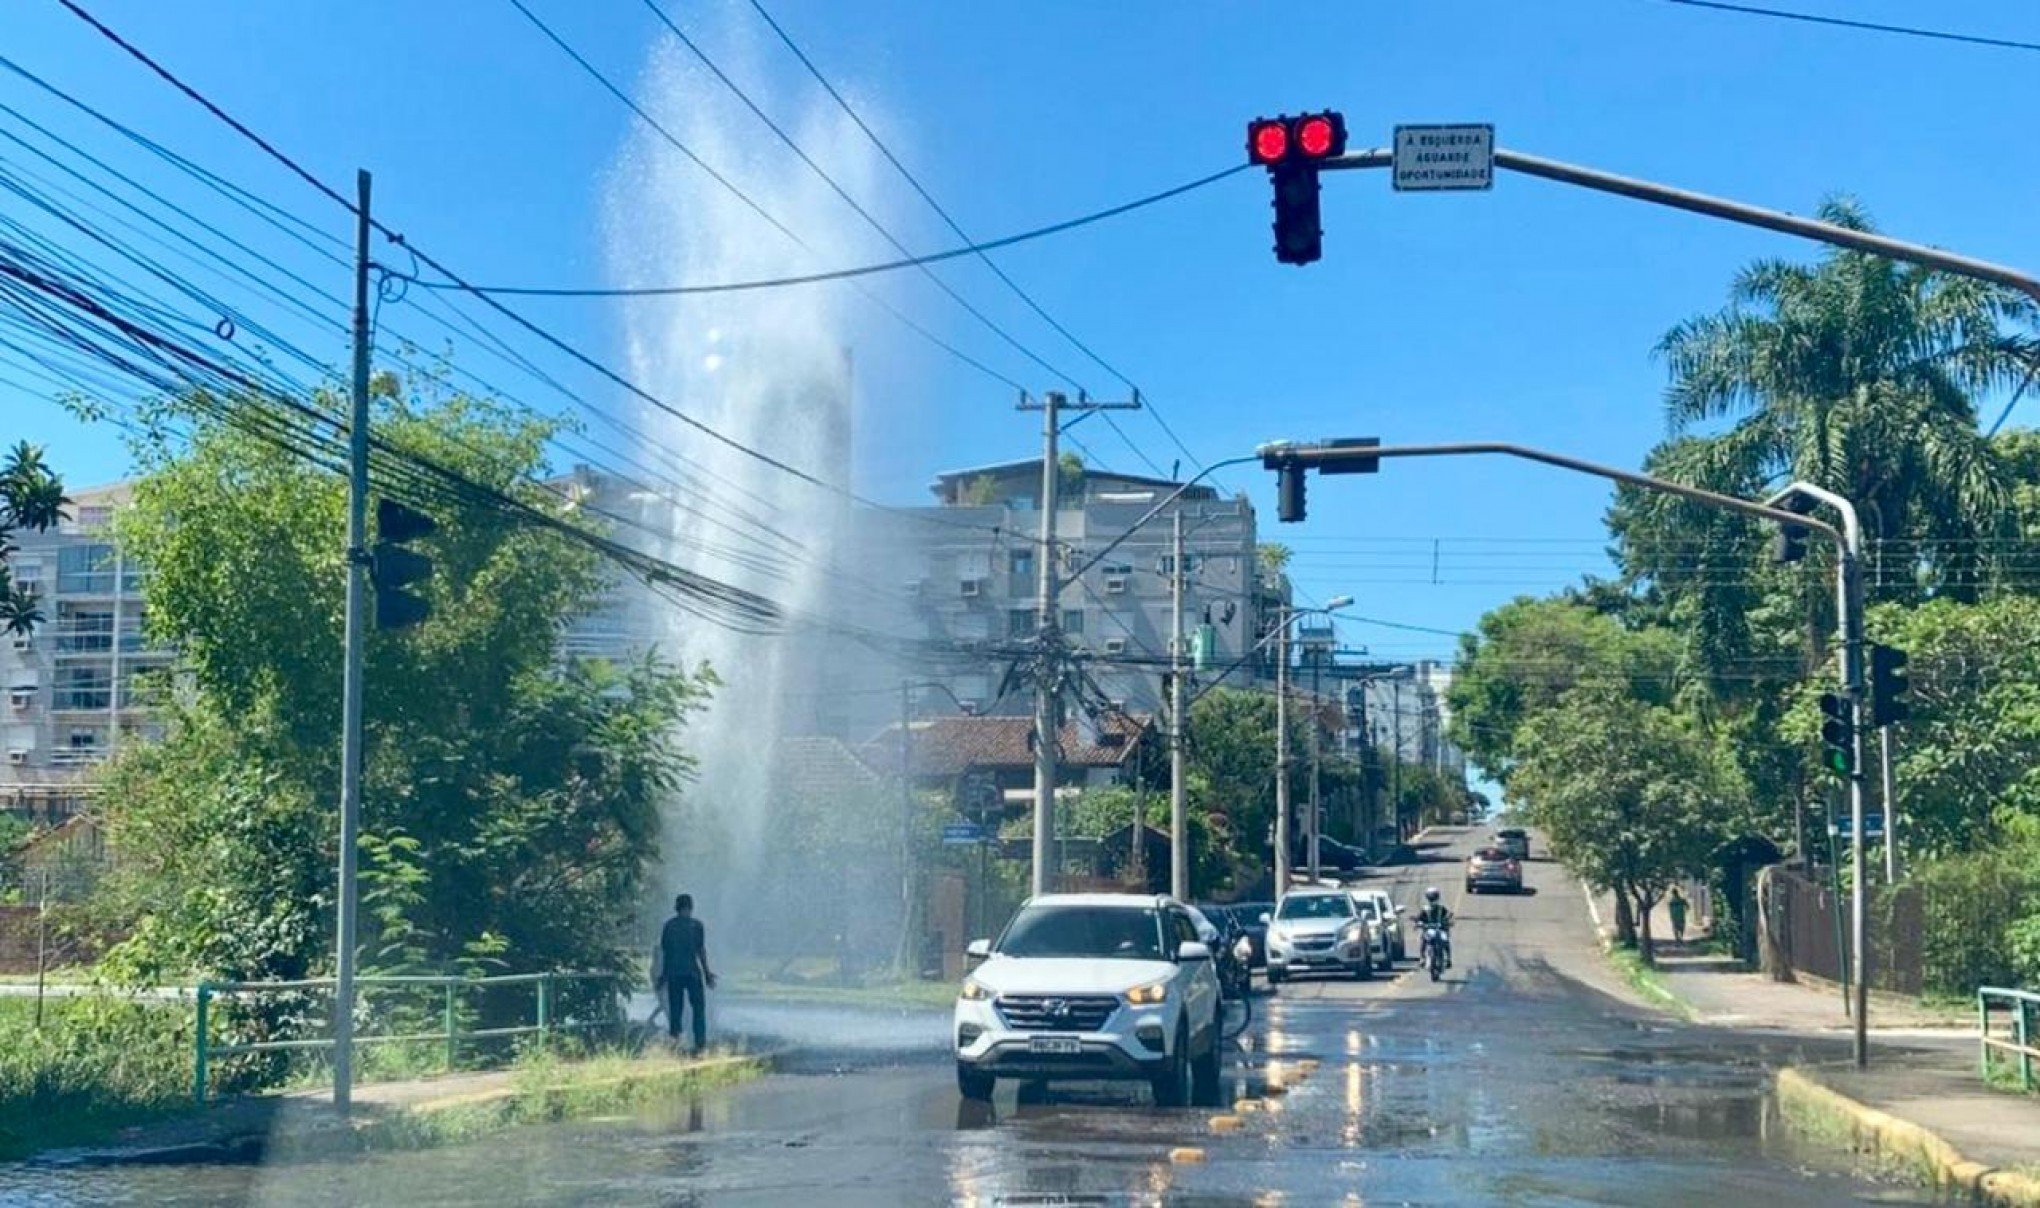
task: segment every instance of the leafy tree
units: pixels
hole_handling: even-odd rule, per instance
[[[1538,712],[1524,725],[1518,762],[1510,787],[1512,798],[1549,837],[1554,852],[1588,884],[1612,891],[1633,908],[1642,925],[1640,940],[1647,959],[1651,950],[1649,911],[1679,877],[1705,875],[1712,852],[1733,834],[1745,801],[1745,789],[1727,753],[1689,717],[1635,696],[1618,685],[1604,681],[1579,685],[1554,707]]]
[[[411,630],[370,635],[364,698],[363,952],[384,971],[485,968],[630,970],[625,937],[657,849],[660,808],[692,770],[676,736],[714,681],[704,671],[683,675],[651,659],[626,666],[561,660],[557,639],[566,622],[596,601],[603,582],[587,548],[555,531],[529,526],[480,497],[434,504],[439,530],[424,542],[434,562],[431,619]],[[188,449],[144,438],[135,452],[144,472],[116,537],[151,573],[145,624],[180,653],[188,689],[171,709],[165,742],[129,746],[109,772],[106,824],[122,870],[106,904],[135,927],[114,965],[134,980],[189,973],[250,979],[308,976],[331,960],[346,484],[264,440],[196,417]],[[545,425],[479,400],[439,393],[408,403],[387,389],[378,401],[377,432],[394,447],[419,452],[544,511],[562,512],[563,501],[528,484],[542,470]],[[259,1025],[287,1031],[296,1021],[271,1015]],[[272,431],[295,421],[271,412]]]
[[[1292,559],[1293,551],[1288,545],[1274,542],[1262,542],[1257,547],[1257,558],[1263,574],[1270,576],[1278,576],[1284,572]]]
[[[1679,668],[1675,640],[1662,629],[1628,631],[1614,618],[1570,599],[1521,597],[1483,615],[1476,633],[1464,635],[1449,694],[1451,738],[1486,775],[1506,785],[1520,756],[1520,731],[1539,714],[1554,708],[1574,687],[1587,682],[1619,684],[1647,702],[1669,704]]]
[[[15,634],[27,634],[44,619],[35,592],[14,583],[7,561],[16,551],[13,536],[19,530],[46,531],[59,522],[70,501],[63,493],[61,482],[44,463],[41,450],[24,442],[15,445],[4,464],[0,464],[0,629]]]
[[[1272,694],[1220,687],[1210,690],[1190,707],[1187,732],[1188,753],[1195,775],[1191,800],[1194,812],[1224,814],[1235,855],[1257,858],[1265,852],[1266,838],[1275,816],[1276,732],[1276,702]],[[1305,787],[1300,760],[1291,772],[1292,802],[1300,801],[1297,790]],[[1304,751],[1297,718],[1290,718],[1292,751]]]

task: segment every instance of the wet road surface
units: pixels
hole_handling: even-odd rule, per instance
[[[1303,980],[1256,1000],[1256,1018],[1231,1058],[1221,1106],[1163,1112],[1149,1105],[1144,1088],[1106,1085],[1002,1089],[991,1107],[960,1102],[943,1045],[947,1013],[884,1014],[730,1001],[721,1024],[795,1042],[775,1076],[633,1117],[527,1129],[472,1145],[322,1164],[85,1170],[0,1169],[0,1200],[44,1203],[849,1204],[946,1203],[1469,1203],[1676,1205],[1729,1198],[1770,1205],[1932,1202],[1918,1191],[1866,1181],[1826,1150],[1799,1145],[1785,1130],[1767,1094],[1769,1071],[1782,1062],[1841,1056],[1837,1040],[1760,1037],[1683,1025],[1631,1002],[1596,950],[1580,889],[1552,862],[1528,865],[1526,895],[1465,897],[1458,869],[1473,836],[1449,831],[1423,864],[1378,873],[1399,901],[1415,901],[1424,883],[1438,884],[1459,915],[1454,968],[1437,984],[1415,971],[1365,982]]]

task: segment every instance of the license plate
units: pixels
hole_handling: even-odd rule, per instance
[[[1038,1036],[1030,1038],[1029,1051],[1038,1054],[1061,1055],[1073,1055],[1081,1052],[1081,1044],[1077,1039],[1068,1037],[1057,1037]]]

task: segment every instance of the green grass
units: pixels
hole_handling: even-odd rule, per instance
[[[1616,946],[1608,949],[1608,958],[1627,983],[1641,995],[1686,1019],[1693,1018],[1692,1006],[1671,990],[1660,972],[1645,962],[1639,953],[1632,949]]]
[[[712,1053],[702,1060],[608,1048],[577,1059],[535,1051],[519,1058],[512,1072],[512,1094],[480,1101],[420,1106],[389,1111],[354,1128],[347,1147],[362,1150],[413,1149],[470,1142],[523,1125],[633,1112],[756,1077],[766,1068],[763,1059],[737,1053]]]
[[[193,1112],[191,1094],[193,1014],[189,1004],[140,1001],[98,995],[45,999],[41,1027],[36,1026],[33,998],[0,998],[0,1159],[20,1158],[40,1149],[92,1144],[107,1139],[124,1128]]]

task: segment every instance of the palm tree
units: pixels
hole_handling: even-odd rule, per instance
[[[1887,590],[1902,593],[1916,580],[1952,594],[1974,594],[1985,570],[1977,542],[2009,535],[2011,491],[2003,466],[1977,428],[1977,399],[2015,387],[2040,359],[2033,303],[2000,287],[1852,251],[1834,250],[1813,265],[1760,260],[1737,275],[1726,309],[1681,323],[1665,336],[1657,350],[1671,372],[1665,403],[1675,440],[1661,451],[1666,468],[1719,488],[1739,490],[1792,477],[1814,482],[1855,501],[1872,537],[1902,541],[1899,574],[1881,576]],[[1822,219],[1858,230],[1874,229],[1859,205],[1835,199],[1821,206]]]

